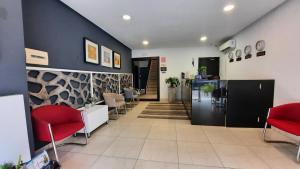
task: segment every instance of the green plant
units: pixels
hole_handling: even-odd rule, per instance
[[[0,164],[0,169],[21,169],[23,164],[23,162],[21,156],[21,154],[18,158],[18,160],[15,166],[13,163],[8,163]]]
[[[215,90],[215,86],[211,84],[206,84],[202,86],[201,85],[200,90],[201,90],[205,93],[211,93]]]
[[[185,84],[187,86],[191,86],[192,82],[192,79],[186,79]]]
[[[1,165],[0,164],[0,169],[14,169],[14,164],[12,163],[5,163]]]
[[[165,81],[167,85],[168,83],[169,87],[173,88],[178,86],[179,85],[180,85],[179,79],[176,77],[169,77],[169,79],[168,77]]]
[[[198,70],[199,74],[206,74],[207,72],[207,66],[200,66]]]
[[[23,162],[21,156],[19,156],[17,163],[15,167],[17,169],[21,169],[23,164]]]
[[[96,102],[97,101],[96,97],[90,97],[86,100],[85,104],[92,104]]]

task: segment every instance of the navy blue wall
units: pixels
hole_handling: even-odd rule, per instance
[[[24,46],[23,24],[22,15],[22,7],[21,0],[1,0],[0,7],[0,80],[1,78],[0,87],[0,96],[10,95],[17,94],[23,94],[24,97],[27,122],[27,127],[29,135],[29,140],[31,148],[31,152],[33,152],[33,136],[31,122],[31,117],[28,104],[27,80],[25,67]],[[5,119],[9,120],[14,124],[14,119]],[[1,115],[2,114],[6,113],[0,111]],[[4,125],[0,127],[5,127]]]
[[[58,0],[23,0],[23,11],[24,27],[25,45],[26,47],[40,50],[47,51],[49,55],[49,67],[56,68],[74,69],[95,71],[116,72],[131,72],[131,50],[113,37],[101,29]],[[99,65],[90,64],[84,62],[83,37],[87,37],[99,44],[99,57],[100,55],[100,45],[103,45],[121,54],[121,62],[122,60],[121,70],[103,67]]]

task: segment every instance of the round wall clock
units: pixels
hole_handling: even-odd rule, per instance
[[[236,60],[239,61],[243,58],[241,58],[242,54],[242,52],[239,48],[238,51],[237,49],[235,53],[236,57]]]
[[[252,57],[251,53],[252,49],[253,48],[249,45],[248,45],[244,48],[245,58],[246,59],[248,59]]]
[[[256,50],[259,51],[263,51],[265,48],[265,41],[263,40],[259,40],[261,41],[257,41],[256,46]]]
[[[251,54],[252,49],[250,45],[247,45],[244,49],[245,56],[246,55]]]

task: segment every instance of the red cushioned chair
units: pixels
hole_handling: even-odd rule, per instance
[[[270,125],[276,127],[276,128],[295,136],[300,136],[300,103],[290,103],[292,104],[279,105],[281,106],[274,107],[269,109],[269,111],[267,119],[263,133],[264,133],[264,140],[267,142],[283,142],[285,141],[270,141],[266,140],[266,131],[267,125]],[[299,161],[300,151],[300,145],[298,145],[297,161]],[[286,143],[288,143],[288,142],[284,142]]]
[[[38,140],[52,143],[55,154],[57,161],[59,161],[57,153],[55,141],[59,141],[71,136],[81,129],[85,129],[84,130],[86,134],[86,130],[81,112],[73,108],[61,105],[49,105],[47,106],[42,106],[33,110],[32,113],[32,117],[35,134]],[[85,136],[85,144],[77,143],[70,143],[72,144],[87,145],[87,133]]]

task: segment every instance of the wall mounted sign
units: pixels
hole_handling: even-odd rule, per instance
[[[256,55],[257,57],[262,56],[263,56],[267,53],[264,51],[265,47],[265,41],[263,40],[259,40],[261,41],[257,41],[256,46],[256,50],[258,51]]]
[[[84,50],[85,58],[85,62],[96,64],[99,64],[99,59],[98,44],[92,41],[87,38],[84,38]]]
[[[162,73],[165,73],[167,70],[166,57],[160,57],[160,69]]]
[[[162,74],[163,72],[164,74],[167,70],[167,67],[161,67]]]
[[[28,48],[25,48],[26,62],[27,64],[44,65],[48,65],[48,52],[37,50],[32,49]]]
[[[235,53],[236,57],[236,61],[241,61],[242,59],[241,55],[242,57],[242,52],[239,48],[238,51],[237,49]]]
[[[112,52],[113,54],[112,50],[104,46],[101,46],[101,65],[107,67],[112,67],[113,65]]]
[[[228,56],[229,62],[234,62],[234,56],[233,52],[229,52]]]
[[[121,67],[121,55],[115,52],[114,52],[113,56],[114,64],[113,62],[113,67],[116,68],[120,69]]]
[[[246,45],[248,46],[245,46],[244,51],[245,55],[245,59],[250,59],[252,57],[251,50],[252,52],[252,47],[250,45]]]

